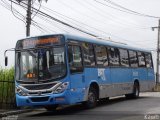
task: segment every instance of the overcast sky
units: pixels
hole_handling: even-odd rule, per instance
[[[112,39],[110,40],[126,43],[130,45],[151,50],[155,53],[156,48],[157,34],[157,30],[153,31],[152,32],[151,27],[154,27],[158,25],[158,18],[146,17],[139,15],[134,15],[130,13],[120,11],[119,9],[126,11],[126,10],[117,7],[110,4],[104,0],[48,0],[48,2],[43,1],[40,10],[52,16],[81,29],[94,34],[105,39]],[[15,17],[14,15],[18,15],[14,11],[12,12],[3,7],[4,3],[8,3],[9,8],[10,10],[11,4],[8,0],[0,0],[0,36],[1,40],[0,47],[0,65],[4,67],[4,51],[10,48],[14,48],[17,40],[26,37],[25,23]],[[89,36],[62,25],[54,21],[38,15],[33,13],[32,17],[34,21],[38,23],[37,25],[41,27],[42,29],[36,27],[32,25],[31,30],[31,36],[37,35],[57,33],[67,33],[89,37]],[[143,14],[153,16],[160,17],[160,0],[110,0],[115,3],[129,9]],[[25,9],[20,7],[17,5],[13,4],[12,7],[25,16],[26,14]],[[8,53],[9,57],[9,66],[13,65],[14,61],[12,53]],[[40,3],[36,2],[33,4],[35,8],[39,9],[39,4]],[[19,16],[21,20],[25,20],[26,19]]]

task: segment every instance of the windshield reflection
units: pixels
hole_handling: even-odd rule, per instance
[[[54,48],[46,48],[40,49],[28,50],[17,52],[16,53],[16,80],[27,81],[34,81],[34,82],[38,81],[42,81],[50,79],[55,79],[64,76],[66,72],[65,59],[64,51],[64,47],[56,47]]]

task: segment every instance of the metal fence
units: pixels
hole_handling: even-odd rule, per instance
[[[4,81],[0,80],[0,108],[3,109],[15,108],[16,107],[15,100],[15,84],[13,80],[2,80]]]

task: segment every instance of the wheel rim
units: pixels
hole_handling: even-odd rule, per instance
[[[88,102],[92,104],[95,103],[95,95],[91,92],[90,91],[88,98]]]

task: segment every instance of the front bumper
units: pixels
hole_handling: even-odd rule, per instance
[[[70,92],[67,90],[62,93],[56,94],[47,94],[36,96],[21,96],[17,94],[16,95],[16,100],[17,106],[44,106],[48,105],[61,104],[70,104],[73,102],[68,98],[72,98],[70,96]]]

